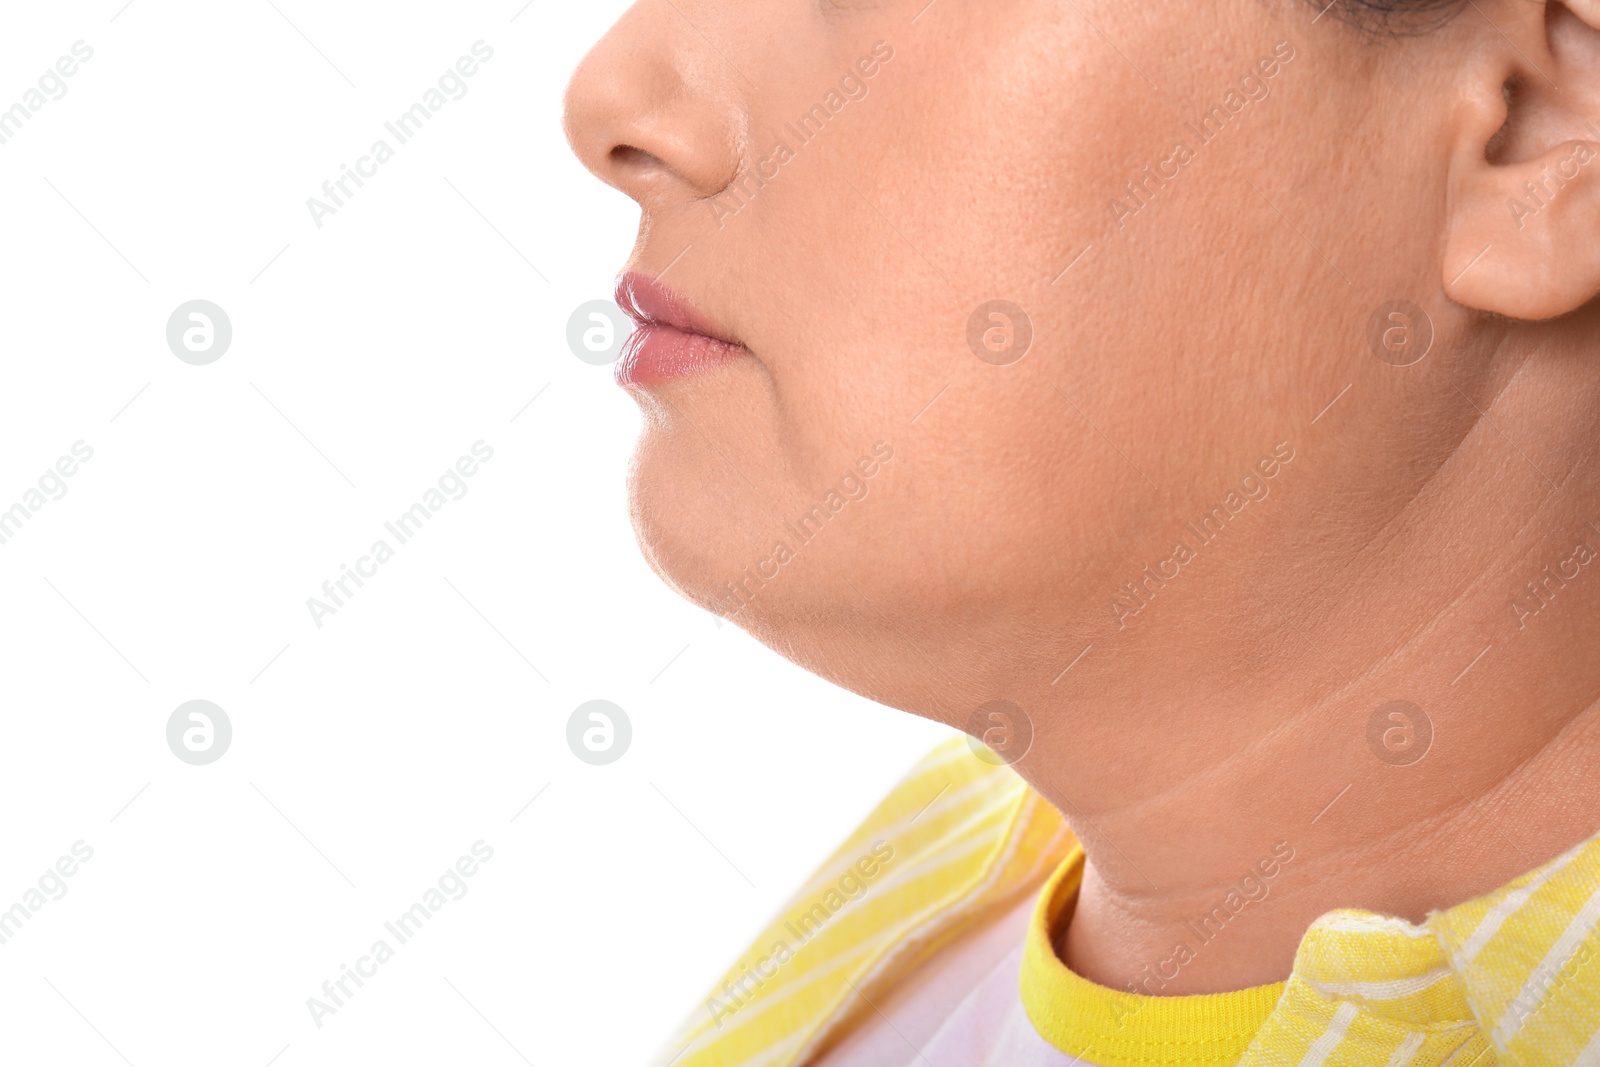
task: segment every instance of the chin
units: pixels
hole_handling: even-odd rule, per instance
[[[765,641],[780,640],[784,630],[835,615],[856,598],[850,587],[872,589],[875,569],[856,557],[862,547],[852,521],[866,518],[843,513],[868,507],[866,500],[847,502],[835,513],[822,508],[795,485],[749,482],[771,471],[774,465],[741,461],[736,471],[720,451],[693,431],[658,425],[647,428],[635,451],[628,480],[629,510],[636,538],[647,563],[671,588],[696,605],[733,622]]]
[[[731,561],[751,556],[758,541],[742,516],[749,512],[750,488],[705,441],[690,431],[682,434],[661,426],[647,427],[636,448],[628,476],[628,508],[637,543],[648,565],[669,587],[695,605],[720,616],[732,616],[739,605],[726,599],[726,587],[736,567]]]

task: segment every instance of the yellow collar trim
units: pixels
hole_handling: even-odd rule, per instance
[[[1021,971],[1021,1001],[1037,1032],[1057,1049],[1101,1067],[1206,1067],[1236,1064],[1278,1004],[1286,983],[1280,982],[1227,993],[1183,996],[1154,996],[1124,992],[1099,985],[1075,974],[1060,961],[1053,947],[1053,936],[1069,916],[1084,874],[1084,852],[1076,845],[1041,891],[1025,943]]]

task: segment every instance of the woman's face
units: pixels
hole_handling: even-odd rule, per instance
[[[1132,607],[1156,608],[1162,591],[1187,585],[1174,545],[1246,566],[1291,564],[1320,501],[1336,489],[1352,515],[1382,509],[1360,489],[1403,456],[1358,428],[1409,440],[1414,419],[1368,340],[1373,314],[1390,299],[1423,305],[1441,346],[1461,325],[1442,298],[1435,241],[1444,208],[1440,109],[1425,90],[1449,35],[1377,45],[1300,3],[1049,0],[640,0],[586,59],[569,89],[567,131],[586,166],[640,203],[641,224],[623,300],[645,316],[719,337],[731,346],[657,327],[642,332],[620,375],[646,416],[630,482],[636,531],[653,567],[682,593],[820,673],[878,699],[958,722],[993,693],[988,680],[1031,670],[1046,683],[1085,645],[1110,641],[1157,656],[1154,623],[1139,631]],[[1184,530],[1221,505],[1220,535],[1204,544]]]

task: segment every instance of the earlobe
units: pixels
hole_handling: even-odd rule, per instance
[[[1443,279],[1448,297],[1464,306],[1526,320],[1548,319],[1573,311],[1600,295],[1600,139],[1570,140],[1553,146],[1531,160],[1510,165],[1481,161],[1472,166],[1473,173],[1458,183],[1443,263]]]

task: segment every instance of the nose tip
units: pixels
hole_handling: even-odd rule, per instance
[[[632,8],[580,63],[567,89],[563,126],[573,151],[593,174],[636,200],[646,210],[665,210],[674,204],[713,197],[732,181],[739,169],[745,129],[744,112],[733,82],[719,66],[727,63],[718,56],[706,57],[707,44],[699,36],[686,36],[670,3],[648,0]]]

